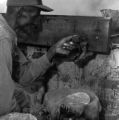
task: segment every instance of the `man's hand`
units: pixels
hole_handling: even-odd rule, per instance
[[[64,38],[59,41],[54,45],[51,47],[47,53],[47,56],[49,60],[50,62],[51,60],[55,54],[69,55],[69,54],[75,47],[73,40],[75,37],[78,38],[78,35],[71,35],[73,36],[69,36]]]
[[[59,54],[68,55],[75,47],[73,39],[79,36],[77,35],[71,35],[73,36],[69,36],[64,38],[58,42],[57,42],[55,46],[56,46],[56,53]]]

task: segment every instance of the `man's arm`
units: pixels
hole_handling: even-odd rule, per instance
[[[49,59],[48,59],[46,54],[44,55],[43,56],[36,60],[36,59],[29,62],[23,65],[24,71],[23,69],[22,74],[20,78],[20,84],[25,85],[26,85],[32,82],[37,78],[44,75],[44,74],[48,69],[49,68],[52,66],[52,63],[50,63]]]
[[[67,43],[68,47],[66,48],[64,48],[65,43],[71,40],[75,35],[71,36],[69,36],[64,38],[59,41],[48,50],[47,54],[44,55],[40,58],[36,60],[34,60],[25,65],[24,66],[25,69],[24,70],[23,74],[21,75],[20,82],[22,85],[26,85],[32,82],[38,78],[38,77],[43,75],[47,70],[48,68],[52,66],[52,59],[55,55],[56,54],[61,54],[68,55],[70,52],[74,47],[75,46],[68,44],[70,43]]]

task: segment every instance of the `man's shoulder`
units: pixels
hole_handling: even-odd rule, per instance
[[[2,14],[0,14],[0,21],[4,21],[5,20]]]
[[[7,38],[9,38],[10,39],[14,37],[16,37],[16,35],[14,31],[12,29],[8,24],[4,17],[0,14],[0,39],[4,38],[2,39]]]
[[[0,28],[1,26],[4,30],[4,26],[8,25],[8,24],[3,16],[0,14]]]
[[[9,32],[8,33],[9,30],[7,22],[5,20],[1,14],[0,17],[0,36],[2,34],[6,34],[6,36]]]

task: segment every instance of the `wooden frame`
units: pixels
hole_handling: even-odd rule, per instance
[[[110,18],[97,17],[81,16],[74,16],[56,15],[44,15],[40,16],[41,20],[43,29],[42,30],[39,34],[38,40],[31,40],[27,41],[28,42],[22,41],[23,44],[37,45],[44,46],[50,46],[52,45],[62,38],[69,35],[78,34],[86,34],[88,38],[89,50],[91,51],[103,53],[109,53],[110,47],[110,38],[109,40],[110,34],[110,25],[111,21]]]

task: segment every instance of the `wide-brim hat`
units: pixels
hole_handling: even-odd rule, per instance
[[[49,12],[54,10],[53,9],[47,6],[42,4],[42,0],[8,0],[7,2],[7,6],[31,6],[36,7],[42,10],[43,11]]]

